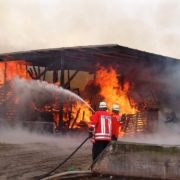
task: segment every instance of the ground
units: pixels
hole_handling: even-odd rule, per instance
[[[8,128],[0,128],[0,180],[36,180],[41,176],[47,173],[56,167],[75,151],[75,150],[87,137],[89,133],[77,133],[71,132],[66,134],[60,135],[46,135],[31,133],[19,127],[14,129]],[[71,169],[84,171],[88,169],[92,163],[92,145],[89,138],[86,143],[64,164],[54,172],[51,175],[62,172],[66,172]],[[166,138],[163,137],[163,139],[157,136],[158,137],[154,138],[162,143],[164,138],[167,142],[175,143],[173,142],[179,143],[179,136]],[[115,179],[122,180],[138,180],[135,178],[119,177]],[[94,177],[90,179],[97,180],[103,180],[111,178],[109,177]],[[147,139],[147,141],[151,142],[152,138]],[[138,142],[139,141],[145,140],[138,138]],[[87,178],[85,179],[81,178],[81,180],[88,180]],[[132,136],[130,140],[133,140]]]
[[[68,147],[67,150],[53,143],[47,143],[39,143],[17,144],[10,144],[0,143],[0,180],[37,180],[39,176],[45,174],[53,169],[70,155],[75,149],[73,143],[72,147]],[[92,163],[91,156],[91,144],[87,142],[87,143],[63,165],[53,173],[51,175],[62,172],[66,172],[73,168],[76,170],[87,170]],[[115,177],[108,176],[104,176],[96,175],[98,176],[80,178],[72,179],[73,180],[107,180],[111,179],[116,180],[139,180],[139,178]],[[144,180],[150,180],[145,178]],[[67,178],[70,180],[72,178]]]
[[[47,173],[56,167],[62,162],[83,142],[86,137],[85,135],[77,136],[77,138],[74,136],[62,136],[58,137],[37,135],[28,133],[23,131],[19,134],[17,130],[12,132],[8,130],[8,133],[4,132],[0,132],[0,180],[31,180],[35,179],[39,176]],[[68,161],[53,173],[65,172],[73,168],[75,170],[87,170],[92,163],[91,156],[91,152],[92,146],[89,140],[88,140]]]

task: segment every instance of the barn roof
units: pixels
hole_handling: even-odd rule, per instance
[[[34,66],[47,67],[51,65],[53,66],[50,68],[56,70],[61,69],[62,62],[61,60],[63,56],[64,62],[64,69],[75,70],[82,65],[82,69],[86,71],[92,71],[92,70],[98,62],[102,65],[116,64],[129,62],[132,63],[137,63],[140,61],[145,61],[155,63],[161,62],[161,63],[165,62],[167,63],[178,62],[177,59],[164,56],[146,52],[114,44],[108,44],[106,45],[80,46],[74,47],[55,48],[51,49],[44,49],[27,51],[7,53],[3,54],[0,54],[0,60],[4,62],[12,61],[17,60],[23,60],[28,63],[30,63]]]

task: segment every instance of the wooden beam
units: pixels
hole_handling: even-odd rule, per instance
[[[37,78],[38,75],[35,67],[33,64],[33,69]]]
[[[79,71],[79,69],[74,72],[74,73],[68,80],[64,86],[66,88],[68,86],[71,81]]]
[[[59,62],[59,59],[55,61],[46,68],[45,69],[42,73],[40,73],[35,79],[34,77],[35,80],[40,79],[40,77],[46,73],[52,66]]]
[[[68,82],[70,78],[70,70],[68,68]],[[69,91],[71,89],[70,82],[66,85],[68,86],[65,86],[65,87],[69,86],[68,87]]]
[[[62,53],[61,58],[61,71],[60,82],[60,86],[64,87],[64,63],[65,65],[64,60],[64,56]]]
[[[43,76],[43,81],[45,81],[46,73],[48,71],[45,71],[45,72]],[[46,70],[46,68],[45,66],[45,70]]]
[[[68,80],[64,86],[66,88],[71,81],[80,70],[85,64],[85,62],[82,62],[80,66],[78,68],[70,78],[68,78]],[[88,59],[89,59],[89,58],[88,57]]]
[[[63,125],[63,103],[60,98],[59,111],[59,131],[62,131]],[[61,71],[60,75],[61,73],[60,78],[60,86],[63,87],[64,87],[64,56],[65,55],[61,54]]]
[[[72,125],[70,129],[72,130],[76,122],[80,112],[81,108],[79,108],[79,110],[77,112],[76,116]]]

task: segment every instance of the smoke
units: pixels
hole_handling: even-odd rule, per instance
[[[1,154],[3,154],[1,157],[1,171],[0,180],[13,179],[26,179],[41,175],[47,173],[51,169],[52,169],[62,162],[74,152],[84,140],[87,136],[87,134],[81,133],[70,132],[67,134],[46,135],[38,134],[34,132],[31,132],[17,124],[16,126],[13,126],[6,124],[8,120],[4,121],[1,118],[0,129],[0,142]],[[90,160],[91,146],[91,141],[87,141],[76,153],[68,162],[70,164],[67,166],[71,167],[74,160],[76,160],[79,156],[82,157],[82,154],[86,156],[88,154]],[[66,168],[63,170],[66,171]],[[43,168],[40,167],[43,166]]]
[[[13,77],[12,84],[13,86],[15,91],[15,95],[20,98],[21,103],[27,103],[31,102],[28,100],[35,100],[37,103],[37,101],[41,104],[51,100],[54,94],[57,97],[59,97],[59,102],[65,102],[68,100],[74,100],[74,99],[78,100],[83,103],[87,105],[90,109],[94,111],[83,99],[74,93],[66,89],[64,89],[53,84],[50,84],[44,81],[34,80],[29,81],[25,79],[21,79],[17,77],[15,77],[14,79]]]
[[[87,135],[83,132],[79,133],[71,132],[68,133],[63,135],[63,134],[50,135],[46,134],[40,134],[36,132],[35,131],[31,132],[26,128],[18,124],[18,122],[16,126],[12,126],[11,124],[6,123],[6,121],[4,121],[0,120],[2,121],[0,125],[0,143],[16,144],[20,144],[22,145],[24,144],[41,143],[57,146],[67,151],[68,148],[78,147],[81,143],[85,139],[88,134]],[[87,145],[91,144],[87,142],[86,145]]]
[[[132,136],[127,137],[119,138],[120,141],[132,142],[141,143],[153,144],[166,145],[180,145],[180,141],[179,137],[180,133],[180,125],[175,123],[173,124],[169,124],[165,126],[166,125],[161,124],[162,127],[160,127],[161,129],[158,133],[152,134],[140,134],[136,136]],[[164,131],[161,130],[163,129]]]
[[[119,1],[113,0],[110,3],[109,0],[97,0],[86,1],[80,0],[76,1],[72,0],[38,0],[26,0],[25,2],[21,0],[0,0],[0,23],[1,21],[0,36],[1,42],[0,49],[0,53],[37,49],[87,45],[104,44],[117,44],[128,47],[150,52],[179,58],[180,53],[178,49],[179,41],[179,34],[180,24],[179,20],[180,16],[179,9],[180,2],[177,0],[167,1],[169,0],[154,0],[150,1],[138,0],[123,0]]]
[[[178,123],[171,123],[165,124],[165,117],[161,114],[163,113],[159,113],[159,120],[157,126],[157,132],[149,134],[142,134],[140,133],[136,135],[129,136],[125,136],[121,138],[118,139],[121,141],[131,142],[142,143],[152,144],[165,145],[180,145],[180,141],[179,137],[180,133],[180,122]]]
[[[33,99],[37,97],[38,95],[38,99],[43,100],[43,99],[46,100],[51,98],[52,94],[52,93],[56,95],[57,96],[61,94],[60,100],[61,98],[62,102],[64,99],[72,98],[77,99],[83,102],[85,101],[72,92],[56,85],[47,83],[46,81],[35,80],[31,80],[31,81],[25,79],[21,79],[17,77],[16,77],[12,79],[12,84],[14,88],[15,92],[17,95],[22,97],[22,99],[26,100],[27,98],[31,98]]]

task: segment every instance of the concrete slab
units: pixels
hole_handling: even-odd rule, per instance
[[[96,173],[107,175],[135,177],[152,178],[157,179],[161,179],[180,180],[180,146],[160,145],[155,145],[138,143],[134,143],[124,142],[119,141],[117,142],[112,142],[105,150],[100,156],[95,165],[93,167],[91,172]]]

